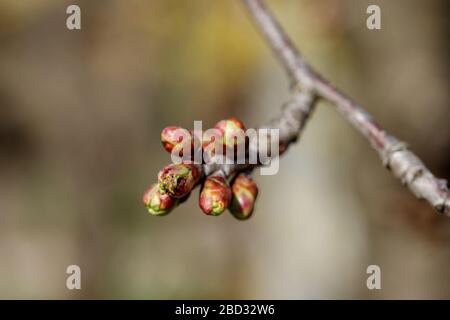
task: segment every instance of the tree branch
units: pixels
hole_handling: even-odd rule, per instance
[[[450,202],[449,191],[445,180],[436,178],[426,167],[422,161],[413,153],[409,151],[405,143],[400,141],[382,129],[369,113],[354,101],[321,76],[309,66],[282,28],[261,0],[243,0],[257,27],[263,35],[277,57],[281,62],[295,84],[310,95],[316,95],[325,99],[334,104],[342,116],[371,143],[372,147],[378,152],[385,166],[410,189],[417,198],[426,200],[440,213],[450,216]],[[313,110],[312,103],[308,112]],[[303,114],[305,120],[309,114]]]

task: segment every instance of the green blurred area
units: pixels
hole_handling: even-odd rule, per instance
[[[426,203],[418,201],[385,170],[368,144],[327,103],[320,103],[300,141],[281,159],[279,175],[256,177],[261,190],[253,219],[242,223],[226,213],[216,218],[204,216],[197,205],[198,189],[187,202],[165,218],[149,216],[141,203],[142,192],[156,179],[157,171],[171,160],[161,147],[159,136],[164,126],[177,125],[192,129],[194,120],[202,120],[205,128],[230,115],[241,119],[252,128],[276,116],[289,95],[289,81],[238,1],[76,0],[82,11],[82,30],[72,32],[65,27],[66,9],[74,1],[46,0],[0,0],[0,298],[270,299],[335,298],[450,298],[450,221],[435,214]],[[437,175],[450,178],[449,80],[448,67],[448,1],[291,0],[267,2],[309,62],[368,109],[388,131],[407,141]],[[66,266],[78,264],[82,271],[82,291],[66,290]],[[366,267],[371,264],[381,265],[382,291],[366,290]],[[366,28],[367,5],[378,4],[382,11],[382,30],[371,31]]]

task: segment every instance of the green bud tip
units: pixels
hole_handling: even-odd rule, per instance
[[[157,215],[160,216],[168,214],[177,204],[177,200],[166,193],[161,193],[159,184],[155,183],[144,193],[142,200],[144,204],[147,208],[149,213],[153,215]]]
[[[201,178],[201,167],[197,165],[193,164],[185,163],[179,164],[171,164],[165,167],[159,172],[158,177],[160,189],[161,193],[169,193],[172,197],[177,198],[182,198],[192,191],[192,190]]]
[[[230,205],[231,199],[231,190],[224,176],[218,175],[213,175],[206,178],[202,190],[200,194],[199,203],[200,207],[205,214],[210,215],[216,216],[222,214],[225,209]]]

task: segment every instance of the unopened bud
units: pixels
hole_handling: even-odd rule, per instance
[[[241,121],[233,117],[228,119],[219,121],[214,127],[216,129],[220,132],[223,140],[223,145],[227,147],[227,148],[234,147],[241,144],[245,143],[245,127]]]
[[[176,152],[181,156],[183,155],[183,150],[182,152],[184,146],[191,147],[192,142],[191,133],[187,130],[183,128],[175,126],[168,126],[163,129],[161,133],[161,141],[165,150],[171,152],[176,148],[177,148]]]
[[[251,177],[251,176],[245,173],[239,173],[232,183],[232,199],[231,204],[229,209],[233,216],[241,220],[249,219],[253,212],[254,206],[258,193],[258,189],[255,181]]]
[[[229,186],[224,176],[220,175],[212,175],[207,177],[204,183],[202,190],[200,194],[199,203],[200,207],[204,213],[208,215],[212,215],[216,216],[222,214],[225,209],[230,205],[231,199],[231,191]]]
[[[159,186],[156,182],[145,192],[142,199],[144,204],[147,208],[149,213],[153,215],[158,215],[160,216],[168,214],[177,204],[177,200],[166,193],[161,193]]]

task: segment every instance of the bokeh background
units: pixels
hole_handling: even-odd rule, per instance
[[[438,216],[427,204],[418,200],[384,169],[372,147],[328,104],[320,103],[299,142],[282,158],[277,176],[256,176],[261,190],[254,217],[242,223],[227,213],[215,218],[203,215],[197,205],[198,188],[186,203],[164,218],[149,216],[141,203],[141,194],[156,178],[157,171],[171,160],[160,145],[159,134],[164,126],[176,124],[192,129],[194,120],[203,120],[204,127],[211,127],[216,121],[231,116],[239,117],[251,128],[276,116],[282,103],[290,97],[285,74],[253,26],[240,1],[95,0],[75,1],[47,0],[0,0],[0,298],[62,298],[213,299],[396,298],[450,298],[450,219]],[[301,0],[267,2],[305,56],[314,66],[368,109],[388,131],[407,141],[436,175],[450,179],[448,1]],[[67,5],[78,4],[82,11],[82,31],[69,31],[65,25]],[[374,263],[382,267],[382,291],[366,289],[366,267]],[[66,267],[72,264],[81,266],[83,290],[66,290]],[[382,30],[372,32],[366,28],[367,5],[378,4],[382,11]]]

